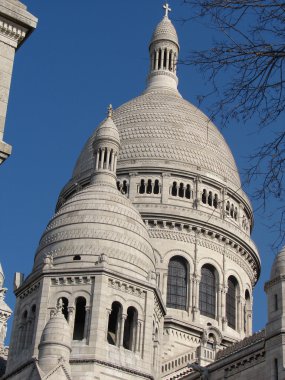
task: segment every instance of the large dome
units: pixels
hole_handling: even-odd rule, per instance
[[[228,182],[235,187],[240,187],[240,180],[237,167],[232,154],[225,140],[214,124],[196,107],[181,97],[178,92],[164,89],[157,89],[152,91],[148,90],[142,95],[126,103],[114,111],[113,117],[120,134],[121,146],[118,163],[118,170],[126,167],[130,169],[143,165],[149,167],[158,167],[195,172],[218,177],[217,179]],[[73,173],[74,179],[81,179],[90,175],[92,168],[92,144],[95,134],[88,140],[79,157]]]

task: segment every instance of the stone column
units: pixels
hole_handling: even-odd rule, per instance
[[[193,318],[193,322],[197,321],[198,320],[200,315],[199,304],[199,295],[200,277],[199,279],[198,275],[194,275],[192,280],[193,288],[192,294],[193,294],[192,304]]]
[[[163,204],[168,203],[168,202],[170,187],[171,178],[170,173],[162,173],[162,185],[161,196],[162,202]]]
[[[221,314],[222,330],[226,330],[225,329],[227,325],[226,308],[226,296],[228,289],[228,287],[222,286],[221,291]]]
[[[123,314],[122,315],[120,321],[119,338],[119,347],[123,347],[124,330],[124,327],[126,319],[127,319],[127,315]]]
[[[139,174],[135,172],[131,172],[130,174],[129,172],[129,198],[132,202],[134,200],[138,192],[137,185],[138,175]]]
[[[83,336],[87,341],[89,337],[89,332],[88,334],[89,328],[90,312],[91,309],[90,306],[86,306],[85,309],[85,316],[84,331]]]

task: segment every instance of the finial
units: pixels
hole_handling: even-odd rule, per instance
[[[168,15],[171,10],[171,8],[170,8],[168,3],[165,3],[163,6],[163,7],[165,10],[165,17],[169,18],[168,17]]]
[[[110,104],[108,108],[108,117],[111,118],[112,118],[113,112],[112,104]]]

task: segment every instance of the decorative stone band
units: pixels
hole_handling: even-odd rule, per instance
[[[4,18],[0,15],[0,35],[2,35],[14,41],[17,45],[23,41],[27,34],[27,29],[23,27],[21,27],[8,20]]]

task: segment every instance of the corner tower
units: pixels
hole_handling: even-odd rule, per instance
[[[120,147],[120,139],[118,130],[112,118],[112,109],[109,107],[108,116],[96,130],[96,137],[93,142],[93,171],[90,186],[78,187],[76,192],[67,201],[63,201],[59,209],[49,223],[40,241],[35,257],[33,271],[24,282],[20,283],[15,292],[17,300],[7,370],[5,379],[18,379],[15,374],[28,363],[31,367],[38,366],[46,375],[55,368],[60,352],[64,354],[64,366],[71,375],[67,378],[82,380],[92,378],[108,379],[117,377],[128,380],[136,379],[159,379],[161,360],[161,347],[163,328],[163,318],[166,312],[156,281],[156,260],[147,229],[137,209],[131,204],[130,200],[117,189],[116,178],[116,165]],[[67,323],[72,334],[71,344],[60,342],[52,331],[55,327],[59,331],[61,325],[65,332]],[[54,318],[59,300],[63,303],[63,314]],[[67,322],[63,324],[63,317]]]
[[[0,164],[4,162],[11,153],[12,147],[8,144],[4,142],[4,133],[6,116],[13,68],[14,60],[16,51],[29,36],[36,27],[37,23],[37,19],[27,11],[27,7],[18,0],[0,0]]]

